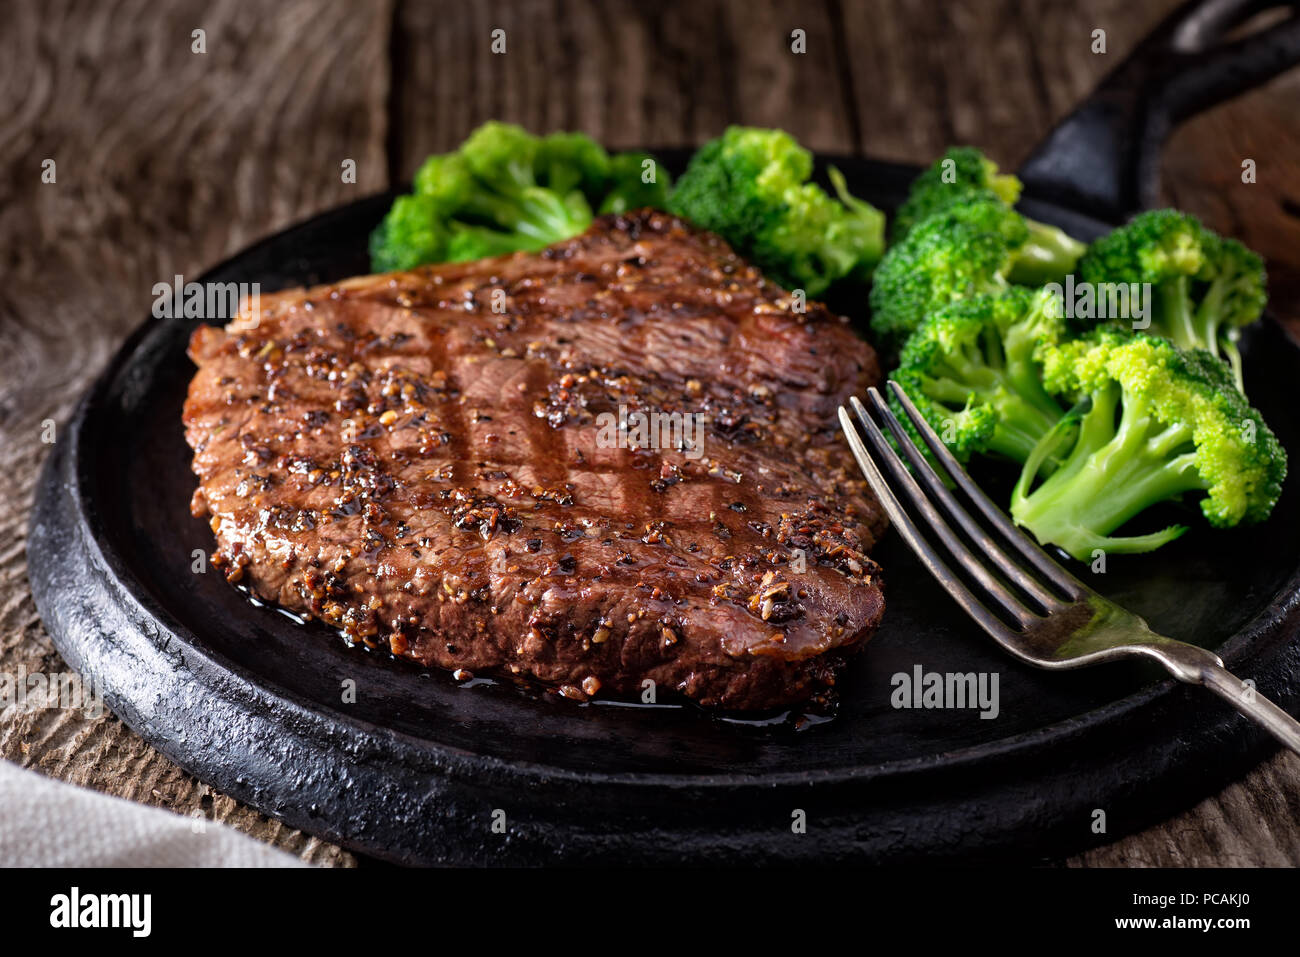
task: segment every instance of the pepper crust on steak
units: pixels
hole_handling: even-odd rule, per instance
[[[878,568],[866,554],[886,524],[838,433],[836,407],[878,381],[877,357],[841,318],[812,302],[805,309],[715,237],[659,211],[599,218],[587,233],[536,253],[366,277],[260,297],[260,316],[244,311],[225,329],[199,327],[188,348],[197,368],[183,412],[199,485],[192,510],[208,517],[217,541],[213,564],[263,598],[426,666],[532,679],[580,700],[594,695],[639,696],[650,679],[665,698],[675,692],[706,706],[748,710],[788,705],[822,693],[877,626],[883,607]],[[608,440],[621,408],[622,422],[638,422],[635,412],[707,415],[700,447],[656,448]]]

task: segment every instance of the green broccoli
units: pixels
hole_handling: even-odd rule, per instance
[[[372,269],[379,272],[408,268],[422,263],[445,261],[451,235],[436,201],[428,196],[417,193],[397,197],[381,224],[370,236],[370,249]]]
[[[930,315],[910,337],[901,353],[900,366],[893,376],[960,460],[966,461],[972,453],[992,452],[1022,464],[1066,412],[1044,389],[1035,350],[1058,341],[1064,330],[1060,298],[1047,291],[1012,287],[997,295],[980,295],[953,303]]]
[[[1169,340],[1105,326],[1085,336],[1041,349],[1045,388],[1077,403],[1058,428],[1043,439],[1026,461],[1011,499],[1011,517],[1045,543],[1054,543],[1076,558],[1087,559],[1096,548],[1115,553],[1149,552],[1184,533],[1186,526],[1176,525],[1149,534],[1115,537],[1110,534],[1148,507],[1190,493],[1205,493],[1199,507],[1211,525],[1221,528],[1266,519],[1278,499],[1286,471],[1285,453],[1259,414],[1232,385],[1230,367],[1205,351],[1180,351]],[[1042,462],[1050,455],[1060,455],[1060,466],[1035,486]]]
[[[703,228],[718,233],[783,287],[803,289],[809,297],[819,295],[840,279],[866,280],[884,250],[884,216],[879,210],[849,194],[838,170],[829,171],[838,201],[809,180],[813,170],[813,156],[784,131],[731,126],[721,136],[699,148],[669,198],[669,210]]]
[[[895,214],[891,231],[892,242],[901,243],[916,225],[955,204],[977,200],[990,200],[1014,207],[1023,186],[1013,174],[998,174],[998,166],[973,147],[952,147],[913,182],[907,199]],[[1011,280],[1028,285],[1037,285],[1051,281],[1069,270],[1084,252],[1086,246],[1060,229],[1027,217],[1022,218],[1029,233],[1018,252]],[[1069,264],[1062,270],[1061,263]]]
[[[1020,279],[1019,268],[1030,237],[1024,217],[999,201],[977,197],[951,204],[915,227],[902,242],[891,247],[876,270],[870,297],[873,330],[888,343],[898,343],[918,327],[927,315],[954,301],[983,293],[999,293]],[[1034,276],[1061,278],[1074,267],[1074,260],[1066,255],[1047,268],[1045,259],[1034,258]]]
[[[659,170],[657,162],[649,154],[636,152],[623,152],[611,156],[609,167],[609,180],[606,186],[607,191],[598,209],[599,214],[619,214],[642,208],[666,208],[668,193],[665,184],[667,180],[660,181],[660,176],[668,177],[666,173]]]
[[[476,129],[456,152],[428,157],[416,174],[413,194],[399,197],[369,241],[373,269],[379,271],[406,269],[428,262],[464,261],[522,250],[536,250],[583,232],[593,220],[593,208],[619,213],[635,205],[664,207],[669,183],[658,169],[653,182],[645,183],[642,173],[643,154],[610,154],[584,134],[561,132],[538,138],[511,124],[489,122]]]
[[[1169,209],[1141,213],[1130,222],[1093,243],[1078,265],[1081,279],[1095,285],[1103,283],[1150,284],[1153,292],[1151,333],[1168,338],[1181,349],[1204,349],[1230,362],[1236,387],[1242,389],[1241,359],[1237,344],[1241,328],[1260,319],[1266,300],[1266,280],[1262,259],[1236,240],[1222,238],[1205,227],[1193,216]]]
[[[901,241],[914,226],[957,201],[971,198],[972,194],[989,193],[1009,207],[1017,202],[1022,188],[1019,180],[1011,174],[997,174],[998,166],[973,147],[952,147],[913,181],[906,201],[896,210],[891,227],[891,240],[896,243]]]

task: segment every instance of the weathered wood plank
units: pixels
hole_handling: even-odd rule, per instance
[[[65,670],[36,616],[25,577],[23,541],[35,477],[48,446],[39,441],[43,420],[64,421],[76,399],[122,338],[148,313],[152,284],[177,274],[193,276],[248,243],[299,218],[386,186],[387,46],[391,15],[385,4],[374,4],[369,17],[347,2],[251,4],[38,2],[8,6],[0,48],[0,226],[7,276],[0,297],[0,598],[0,669],[54,672]],[[347,863],[350,856],[210,791],[148,747],[111,715],[93,721],[74,711],[41,709],[0,721],[0,755],[55,776],[134,799],[226,822],[318,862]],[[350,157],[359,166],[356,185],[342,183],[340,163]],[[43,158],[56,161],[56,183],[40,183]],[[206,30],[206,53],[192,53],[191,31]]]

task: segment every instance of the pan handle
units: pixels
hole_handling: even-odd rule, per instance
[[[1053,129],[1017,172],[1034,195],[1103,219],[1119,222],[1135,211],[1157,205],[1160,150],[1171,130],[1184,119],[1262,84],[1300,62],[1300,0],[1191,0],[1168,17],[1103,81],[1096,91]],[[1233,30],[1257,14],[1274,9],[1290,9],[1290,15],[1278,23],[1236,39],[1227,39]]]

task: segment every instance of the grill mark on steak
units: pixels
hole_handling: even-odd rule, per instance
[[[436,266],[262,297],[261,319],[242,315],[224,330],[200,326],[189,345],[198,370],[183,415],[200,483],[193,509],[209,516],[218,544],[212,563],[260,597],[425,665],[538,680],[571,697],[640,695],[644,680],[712,707],[751,710],[792,704],[829,689],[844,661],[874,632],[883,608],[877,568],[866,555],[885,522],[837,433],[835,409],[879,378],[874,352],[838,318],[814,302],[797,314],[790,296],[736,256],[723,241],[660,212],[599,218],[587,233],[534,254]],[[598,415],[631,411],[708,414],[703,456],[693,460],[677,449],[608,449],[596,442]],[[492,292],[505,293],[505,312],[491,311]]]

